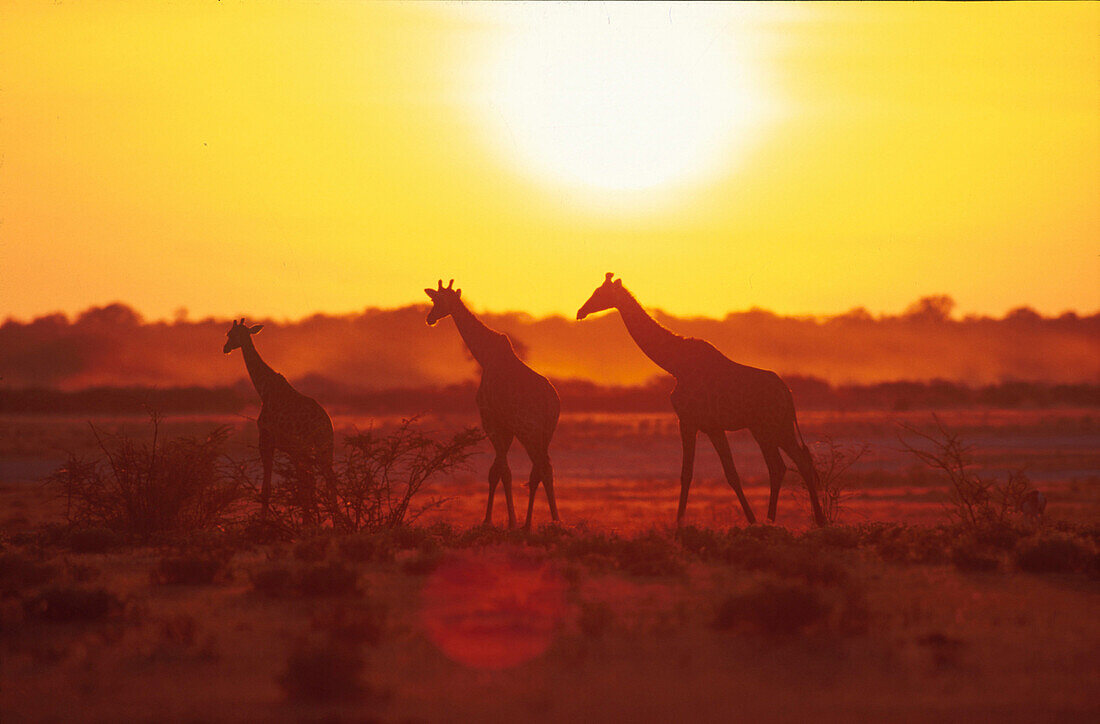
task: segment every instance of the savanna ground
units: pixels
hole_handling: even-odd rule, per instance
[[[552,446],[562,526],[551,526],[544,496],[538,495],[533,532],[507,531],[503,494],[498,490],[493,529],[481,528],[490,448],[482,441],[471,468],[429,479],[417,499],[450,499],[409,526],[372,533],[320,531],[278,536],[253,524],[248,508],[201,531],[157,534],[138,540],[110,527],[66,524],[67,500],[41,481],[65,462],[66,452],[95,455],[95,439],[85,419],[0,417],[0,712],[3,720],[648,721],[820,720],[825,721],[1094,720],[1100,712],[1100,525],[1100,421],[1095,410],[968,410],[941,415],[944,425],[975,446],[975,466],[998,481],[1020,468],[1050,502],[1037,524],[1011,512],[1001,523],[965,524],[951,517],[947,480],[901,449],[899,438],[920,443],[898,423],[929,431],[930,413],[804,412],[799,419],[809,441],[826,432],[841,449],[870,448],[843,478],[853,496],[830,528],[812,529],[797,473],[788,473],[776,526],[747,526],[708,443],[701,439],[686,528],[676,537],[671,525],[678,495],[679,441],[672,414],[565,416]],[[222,422],[234,426],[225,451],[235,460],[255,459],[255,427],[247,419],[167,418],[161,436],[204,435]],[[766,511],[766,471],[749,435],[730,435],[734,456],[758,517]],[[518,447],[511,454],[518,516],[525,512],[528,463]],[[149,422],[133,418],[94,421],[98,428],[144,439]],[[355,428],[385,430],[395,421],[337,418],[338,438]],[[426,417],[419,424],[442,435],[474,422],[469,419]]]

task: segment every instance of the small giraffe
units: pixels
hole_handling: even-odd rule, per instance
[[[755,523],[755,517],[744,494],[732,458],[726,432],[748,428],[761,449],[768,467],[771,487],[767,520],[774,522],[780,486],[787,468],[780,454],[781,449],[794,461],[807,486],[814,518],[818,525],[825,525],[816,490],[817,476],[810,453],[798,429],[792,395],[785,383],[773,372],[734,363],[706,341],[676,335],[649,316],[631,293],[609,272],[604,281],[577,313],[578,321],[593,313],[613,308],[618,309],[630,335],[646,356],[677,379],[677,385],[671,395],[672,405],[679,418],[683,453],[680,496],[676,526],[682,526],[693,470],[697,434],[700,430],[709,437],[720,458],[727,481],[736,493],[749,523]]]
[[[262,360],[251,337],[262,329],[264,325],[247,326],[243,317],[239,322],[234,320],[223,349],[226,354],[237,348],[241,349],[249,376],[261,399],[261,410],[257,419],[259,431],[259,446],[263,469],[263,480],[261,492],[261,519],[266,519],[269,508],[273,459],[275,450],[282,450],[302,472],[317,466],[325,477],[331,494],[335,489],[335,475],[333,470],[334,436],[331,420],[319,403],[295,390],[282,374],[277,373]],[[316,505],[312,489],[307,493],[310,506],[317,518]]]
[[[444,317],[451,316],[467,347],[482,368],[482,378],[476,398],[483,428],[494,448],[496,456],[489,472],[489,492],[484,525],[491,525],[493,501],[498,483],[503,483],[511,528],[516,523],[507,454],[514,438],[518,438],[532,461],[527,512],[524,528],[530,529],[536,491],[540,481],[544,485],[553,522],[559,522],[553,485],[553,473],[548,448],[558,420],[560,404],[556,390],[546,378],[535,372],[517,357],[508,336],[485,326],[460,300],[461,289],[453,289],[453,279],[445,289],[439,279],[437,289],[424,289],[434,303],[425,321],[431,326]]]

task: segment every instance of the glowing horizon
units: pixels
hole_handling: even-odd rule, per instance
[[[630,6],[371,4],[179,7],[142,3],[79,5],[10,4],[1,25],[0,318],[24,318],[122,301],[154,320],[186,307],[194,318],[240,314],[286,319],[422,303],[422,287],[452,276],[476,309],[571,316],[608,270],[617,273],[643,304],[685,317],[758,307],[784,314],[829,315],[862,306],[877,314],[898,312],[923,295],[950,294],[961,312],[999,316],[1022,305],[1049,315],[1100,310],[1100,113],[1100,4]]]

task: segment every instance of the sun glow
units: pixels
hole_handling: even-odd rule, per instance
[[[561,191],[571,190],[603,207],[621,205],[646,207],[729,172],[766,116],[766,104],[735,44],[736,18],[710,8],[651,5],[564,5],[541,7],[537,13],[526,13],[486,58],[476,80],[479,119],[489,138],[510,164]]]

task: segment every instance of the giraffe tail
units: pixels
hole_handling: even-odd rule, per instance
[[[797,437],[797,441],[801,448],[808,457],[810,461],[810,467],[813,472],[814,482],[816,485],[818,477],[816,467],[813,463],[813,457],[806,443],[800,428],[794,406],[793,395],[789,387],[784,386],[787,392],[791,407],[794,430]]]

